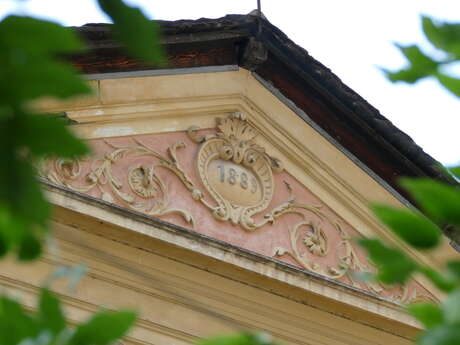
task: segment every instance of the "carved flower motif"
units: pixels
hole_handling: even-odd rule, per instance
[[[98,180],[98,178],[95,173],[91,171],[92,172],[89,172],[86,176],[86,180],[90,183],[96,183]]]
[[[144,166],[140,166],[131,169],[128,177],[129,184],[132,189],[135,193],[141,197],[146,198],[154,197],[158,191],[157,187],[154,183],[152,179],[153,169]]]
[[[58,159],[55,163],[55,168],[58,173],[62,175],[65,179],[74,180],[77,178],[81,171],[81,168],[80,163],[78,160],[66,159]]]
[[[329,267],[329,273],[333,275],[335,277],[341,277],[343,275],[344,271],[344,269],[340,268],[333,267]]]
[[[203,198],[203,193],[199,190],[195,188],[195,189],[192,190],[192,198],[195,200],[199,200]]]
[[[311,253],[318,256],[325,256],[327,253],[327,241],[325,236],[321,229],[315,224],[311,224],[313,230],[312,232],[308,232],[304,235],[303,240],[304,245],[308,248]]]

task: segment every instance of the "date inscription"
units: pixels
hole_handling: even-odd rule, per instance
[[[252,171],[240,165],[227,161],[218,159],[212,161],[208,166],[208,171],[209,181],[217,192],[226,199],[237,205],[250,206],[257,204],[261,199],[262,195],[260,182]]]
[[[237,169],[223,165],[217,165],[218,171],[219,169],[220,182],[224,183],[225,182],[232,186],[238,183],[240,187],[244,189],[248,189],[249,187],[251,193],[256,193],[258,186],[257,179],[254,177],[248,177],[248,175],[245,171],[241,171],[241,169]]]

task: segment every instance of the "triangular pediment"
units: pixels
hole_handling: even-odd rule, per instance
[[[53,183],[127,209],[160,219],[232,245],[315,273],[323,277],[397,302],[405,303],[420,299],[436,299],[422,282],[413,282],[406,288],[393,288],[357,280],[356,274],[374,270],[355,240],[362,236],[380,236],[398,243],[373,217],[367,208],[367,201],[379,201],[402,207],[401,197],[308,121],[308,117],[263,85],[250,72],[243,69],[231,71],[105,79],[93,81],[97,97],[65,105],[46,103],[41,106],[48,110],[65,110],[69,118],[76,122],[73,128],[91,144],[93,155],[77,161],[56,159],[46,162],[41,169],[42,177]],[[419,260],[430,260],[418,253],[411,252]]]

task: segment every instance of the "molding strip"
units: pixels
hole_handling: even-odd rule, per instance
[[[239,71],[239,65],[224,65],[222,66],[211,66],[197,67],[185,68],[173,69],[175,68],[167,69],[147,70],[124,72],[105,73],[87,74],[83,75],[83,78],[87,80],[101,80],[110,79],[131,78],[152,76],[175,75],[187,74],[208,73],[216,72]]]
[[[96,218],[105,223],[123,227],[131,231],[204,255],[257,274],[273,279],[314,294],[318,294],[344,305],[351,305],[361,310],[409,325],[415,326],[412,319],[401,310],[401,306],[385,298],[289,264],[280,261],[273,258],[249,251],[170,223],[127,209],[46,181],[41,180],[46,187],[51,203]],[[120,219],[129,219],[128,224]]]

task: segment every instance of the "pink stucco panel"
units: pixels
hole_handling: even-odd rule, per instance
[[[160,198],[144,199],[134,194],[130,188],[127,180],[128,172],[131,168],[141,165],[154,168],[155,173],[163,180],[167,188],[168,208],[181,209],[192,215],[195,221],[194,227],[185,221],[184,217],[177,213],[160,216],[161,219],[208,236],[265,256],[274,257],[275,248],[283,248],[289,251],[293,250],[290,237],[290,230],[303,219],[298,214],[287,214],[277,218],[273,225],[268,224],[252,232],[246,231],[238,225],[216,220],[208,208],[192,198],[191,194],[177,176],[168,169],[156,166],[159,160],[151,156],[126,153],[111,163],[111,174],[121,185],[120,191],[135,196],[136,201],[151,203],[152,208]],[[205,193],[205,199],[211,204],[216,204],[204,188],[196,169],[196,159],[200,144],[191,141],[185,132],[140,135],[133,137],[124,137],[90,140],[90,144],[93,149],[93,155],[81,163],[81,172],[75,180],[67,181],[71,186],[88,186],[88,174],[99,166],[106,155],[115,150],[111,145],[122,147],[136,146],[140,143],[166,157],[168,148],[178,141],[185,143],[185,147],[177,151],[177,157],[180,165],[197,187]],[[288,200],[289,192],[286,183],[290,185],[298,203],[319,206],[327,219],[336,220],[350,237],[356,256],[355,260],[372,270],[372,266],[368,262],[365,254],[355,242],[360,236],[359,232],[342,219],[319,198],[287,172],[284,171],[275,175],[275,191],[270,205],[255,218],[262,221],[264,214]],[[303,242],[306,235],[312,232],[312,228],[307,226],[300,228],[300,235],[296,244],[298,252],[308,261],[321,267],[327,273],[330,267],[339,268],[339,263],[345,252],[342,233],[332,223],[322,221],[322,229],[327,238],[327,256],[314,255]],[[106,180],[101,179],[101,184],[86,192],[95,197],[102,197],[103,190],[111,195],[115,204],[132,209],[131,206],[113,192],[113,186]],[[357,287],[368,290],[368,286],[357,281],[353,282],[352,275],[346,275],[338,279],[347,284],[353,284]],[[419,295],[429,294],[426,290],[413,283],[404,293],[413,295],[416,291]],[[303,268],[308,268],[295,260],[289,255],[276,256],[276,259]],[[393,297],[401,293],[399,288],[387,288],[378,293],[386,297]],[[319,223],[321,219],[311,213],[306,212],[307,220]]]

